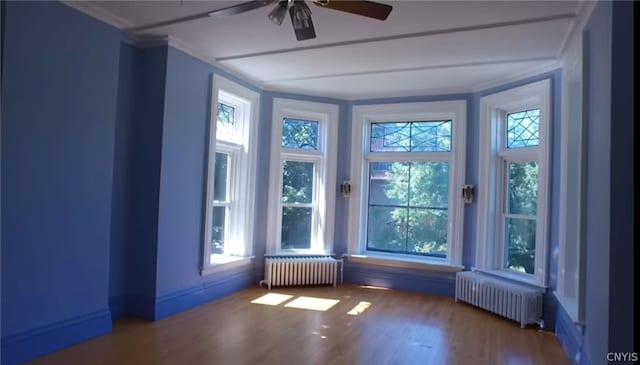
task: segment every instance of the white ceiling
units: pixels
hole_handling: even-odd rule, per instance
[[[350,99],[470,92],[556,68],[566,40],[574,27],[583,4],[579,1],[455,1],[381,1],[394,7],[386,22],[319,7],[306,0],[311,10],[317,38],[304,41],[296,41],[290,19],[286,18],[281,26],[274,25],[267,17],[273,5],[222,18],[205,18],[129,34],[134,40],[168,36],[175,46],[247,80],[264,89]],[[240,3],[236,1],[179,1],[66,1],[67,4],[126,30],[132,28],[223,8]]]

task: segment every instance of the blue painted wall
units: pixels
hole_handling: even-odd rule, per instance
[[[22,358],[26,349],[32,354],[38,354],[109,331],[111,327],[108,308],[111,205],[112,177],[118,84],[119,33],[114,29],[58,3],[50,2],[7,2],[5,8],[4,47],[12,51],[4,53],[2,136],[2,319],[3,363],[11,363]],[[79,317],[93,321],[91,327],[63,337],[52,336],[46,342],[32,341],[33,330],[39,329],[50,335]]]
[[[207,140],[208,130],[210,96],[210,83],[215,72],[255,91],[252,86],[180,51],[169,46],[166,61],[166,78],[162,128],[161,159],[158,217],[156,296],[156,319],[175,313],[257,283],[253,263],[205,276],[200,275],[202,244],[202,216],[205,197]]]
[[[124,297],[124,313],[150,319],[155,318],[155,308],[157,261],[158,212],[159,198],[162,131],[167,49],[166,45],[151,48],[133,49],[130,56],[127,51],[122,58],[130,58],[133,79],[132,84],[134,98],[131,104],[133,108],[130,112],[132,121],[130,147],[131,153],[130,157],[131,170],[129,176],[130,191],[129,208],[129,228],[126,243],[127,247],[124,265],[127,273]]]
[[[634,82],[634,2],[614,2],[612,12],[612,40],[611,95],[611,184],[610,249],[609,332],[608,351],[628,352],[634,348],[635,300],[634,257],[634,167]]]
[[[196,291],[205,287],[207,283],[230,274],[228,272],[204,277],[200,275],[202,236],[202,218],[205,195],[206,170],[205,161],[207,146],[211,77],[216,70],[211,66],[173,48],[169,48],[168,52],[161,159],[160,193],[158,233],[157,292],[158,297],[166,296],[181,290]],[[239,276],[236,290],[254,284],[253,267],[248,265],[240,270],[244,274]],[[219,296],[229,294],[224,291]]]
[[[167,62],[166,84],[161,157],[160,194],[158,226],[158,258],[157,285],[158,295],[162,295],[200,283],[202,219],[205,185],[205,163],[209,105],[210,101],[210,82],[212,67],[189,56],[173,48],[169,48]]]
[[[2,101],[2,71],[4,64],[3,59],[4,37],[4,13],[5,2],[0,2],[0,162],[1,158],[2,145],[1,141],[2,131],[2,107],[1,109]],[[0,233],[0,274],[2,271],[2,261],[1,256],[2,250],[2,236]],[[2,306],[2,300],[1,279],[0,281],[0,316],[1,318]],[[0,168],[0,191],[1,191],[2,172]],[[0,192],[0,207],[2,206],[2,195]],[[2,219],[2,209],[0,208],[0,223]],[[0,325],[0,339],[2,336],[2,328]],[[0,360],[2,357],[2,350],[0,345]]]
[[[113,167],[110,259],[109,302],[112,318],[118,318],[124,314],[127,270],[126,266],[127,252],[131,227],[129,223],[131,219],[129,202],[131,198],[131,177],[132,171],[131,156],[133,148],[133,126],[134,117],[133,113],[134,89],[134,48],[125,43],[120,44],[120,55],[116,122]]]

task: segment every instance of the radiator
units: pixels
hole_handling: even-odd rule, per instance
[[[265,276],[264,280],[260,281],[260,286],[265,283],[270,290],[272,286],[294,286],[317,285],[324,285],[331,284],[336,287],[337,279],[337,274],[338,262],[342,261],[329,256],[314,256],[304,257],[296,256],[292,257],[280,256],[265,258]]]
[[[466,271],[456,273],[456,279],[455,302],[462,301],[520,323],[522,328],[529,324],[534,323],[543,328],[544,324],[542,318],[543,292],[538,289],[514,283],[478,272],[472,271]]]

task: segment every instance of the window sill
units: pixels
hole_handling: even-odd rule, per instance
[[[346,257],[349,261],[377,265],[394,267],[418,269],[431,271],[452,272],[458,272],[463,270],[465,266],[450,264],[443,260],[441,261],[432,260],[428,261],[398,256],[387,256],[366,254],[366,255],[347,254],[342,257]]]
[[[485,274],[504,279],[514,282],[531,286],[540,289],[547,290],[548,286],[537,283],[531,278],[522,274],[515,273],[504,270],[491,270],[472,268],[473,271],[477,271]]]
[[[208,266],[201,269],[201,276],[204,276],[228,270],[229,269],[238,267],[250,264],[254,257],[252,256],[243,257],[235,256],[224,256],[219,258],[214,259],[212,263]]]

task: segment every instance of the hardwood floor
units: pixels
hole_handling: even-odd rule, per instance
[[[457,303],[451,298],[398,291],[367,288],[346,284],[336,287],[275,288],[270,291],[264,288],[253,287],[201,306],[156,322],[128,319],[116,321],[112,333],[34,360],[29,364],[119,364],[180,364],[422,364],[569,364],[555,336],[534,327],[521,329],[518,324],[465,304]],[[250,303],[260,297],[264,299],[288,299],[277,305]],[[324,307],[325,311],[293,308],[297,304]],[[292,297],[279,297],[272,294],[284,294]]]

